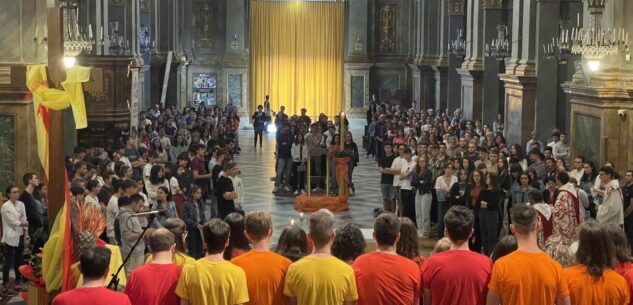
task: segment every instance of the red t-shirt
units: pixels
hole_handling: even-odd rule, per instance
[[[91,287],[89,288],[77,288],[60,294],[55,297],[52,303],[54,305],[83,305],[87,304],[96,305],[111,305],[115,304],[120,305],[131,305],[130,299],[123,293],[113,291],[103,287]]]
[[[489,282],[493,264],[490,258],[472,251],[450,250],[443,252],[434,254],[427,258],[422,267],[422,284],[424,289],[429,289],[431,293],[431,305],[481,305],[485,304],[487,291],[487,286]]]
[[[175,293],[176,286],[181,274],[182,266],[174,264],[153,264],[149,263],[136,269],[132,272],[125,288],[125,292],[133,305],[180,305],[180,299]]]
[[[358,296],[358,305],[363,305],[367,304],[376,305],[389,305],[412,304],[413,298],[421,298],[421,279],[419,267],[414,261],[398,255],[378,252],[374,252],[359,256],[352,265],[355,273]]]
[[[624,274],[628,271],[633,269],[633,263],[629,262],[623,262],[625,263],[620,263],[615,266],[614,271],[620,275],[624,276]]]
[[[206,167],[203,159],[200,159],[200,158],[196,156],[191,162],[191,166],[192,172],[197,170],[199,176],[200,175],[206,175],[207,173]],[[194,180],[194,183],[201,186],[204,186],[209,183],[209,179],[197,179],[199,180]]]

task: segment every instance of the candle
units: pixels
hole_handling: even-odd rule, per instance
[[[345,130],[344,126],[345,118],[345,113],[343,112],[341,112],[340,117],[340,126],[339,130],[340,136],[340,145],[339,150],[342,151],[344,150],[345,145],[344,141],[345,135],[344,136]]]
[[[39,25],[37,25],[35,30],[35,34],[34,37],[37,38],[38,36]]]
[[[104,31],[103,26],[101,26],[100,31],[101,31],[100,35],[100,39],[103,43],[104,37]]]
[[[290,219],[290,226],[293,226],[295,221],[294,219]]]
[[[577,13],[577,26],[580,27],[580,13]]]
[[[625,37],[624,44],[627,45],[628,45],[628,34],[627,32]]]
[[[90,23],[89,25],[89,38],[92,39],[93,37],[92,27]]]

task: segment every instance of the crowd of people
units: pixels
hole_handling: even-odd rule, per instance
[[[621,177],[610,162],[600,167],[580,156],[570,156],[565,135],[556,128],[546,146],[535,132],[528,143],[507,145],[503,134],[504,124],[500,115],[491,125],[463,119],[459,108],[454,113],[423,111],[372,103],[367,116],[368,123],[364,139],[365,158],[377,161],[382,206],[373,225],[377,251],[364,254],[367,244],[359,228],[351,223],[335,230],[332,212],[325,210],[309,214],[309,232],[291,223],[273,243],[271,215],[263,211],[244,212],[244,187],[234,155],[240,154],[238,129],[240,120],[235,107],[161,109],[158,105],[140,115],[137,137],[125,133],[106,144],[97,142],[86,148],[79,146],[67,160],[71,195],[71,221],[84,210],[78,207],[89,204],[106,216],[105,230],[98,232],[102,241],[120,246],[122,257],[131,256],[124,267],[128,278],[125,295],[104,289],[111,252],[102,246],[88,247],[75,253],[85,280],[81,286],[58,296],[53,304],[302,304],[553,304],[586,304],[589,299],[604,304],[628,304],[633,281],[631,246],[633,238],[633,170]],[[252,116],[256,148],[269,124],[276,126],[276,175],[273,193],[297,194],[324,189],[326,163],[330,163],[330,189],[336,194],[334,157],[344,144],[343,155],[349,158],[348,176],[351,195],[355,190],[352,175],[361,158],[345,118],[320,115],[314,123],[303,108],[300,115],[287,116],[283,107],[272,113],[268,99]],[[6,190],[8,200],[2,205],[3,297],[24,289],[17,267],[23,263],[23,248],[29,244],[36,253],[48,238],[46,187],[31,171],[23,176],[23,190],[13,185]],[[418,237],[439,239],[431,256],[421,256]],[[137,212],[162,211],[155,217],[136,217]],[[15,286],[9,286],[10,268],[15,268]],[[312,168],[312,185],[307,185],[307,167]],[[327,153],[315,157],[311,152],[316,149]],[[147,227],[147,236],[134,245]],[[82,229],[72,222],[74,234]]]

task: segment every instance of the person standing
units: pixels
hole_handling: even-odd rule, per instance
[[[442,176],[437,177],[434,188],[436,192],[437,196],[438,228],[438,239],[444,238],[444,216],[449,208],[450,194],[450,189],[452,188],[453,184],[457,183],[457,178],[452,175],[452,171],[453,165],[450,163],[446,163],[444,166],[444,172]]]
[[[84,278],[83,283],[80,287],[61,293],[54,298],[52,304],[55,305],[82,305],[86,304],[99,305],[110,305],[114,304],[121,305],[132,305],[128,296],[122,293],[113,291],[104,287],[105,281],[109,274],[109,267],[111,255],[111,251],[108,247],[95,246],[81,252],[79,268]]]
[[[217,179],[216,186],[216,190],[218,213],[218,217],[223,220],[228,215],[236,211],[234,200],[238,197],[233,185],[231,178],[236,176],[238,171],[237,163],[230,159],[223,162],[223,174]]]
[[[575,260],[577,264],[564,270],[564,274],[566,278],[570,294],[570,300],[572,305],[598,304],[611,305],[629,304],[629,291],[626,280],[619,275],[612,269],[614,266],[615,248],[607,232],[600,224],[593,220],[590,220],[580,225],[578,233],[578,249],[575,255]]]
[[[623,196],[624,222],[624,226],[627,237],[630,245],[633,245],[633,170],[627,170],[624,177],[623,182],[622,190]]]
[[[559,186],[553,209],[552,234],[545,242],[544,248],[547,253],[565,267],[569,267],[573,262],[573,258],[569,250],[572,243],[577,240],[577,227],[581,224],[584,219],[584,214],[579,202],[578,192],[574,185],[569,182],[569,177],[566,172],[562,172],[557,175],[557,181]]]
[[[133,215],[143,208],[144,201],[142,196],[138,194],[135,194],[129,197],[123,197],[119,198],[118,202],[120,209],[117,217],[118,227],[120,233],[121,253],[122,257],[126,257],[131,253],[130,258],[125,265],[126,278],[127,276],[128,278],[132,271],[143,265],[144,259],[145,241],[141,239],[135,249],[132,249],[134,245],[141,236],[143,229],[139,217],[134,217]]]
[[[175,293],[175,289],[183,267],[173,263],[173,258],[176,246],[175,241],[175,236],[165,228],[161,228],[151,233],[148,239],[148,244],[152,258],[152,262],[138,268],[132,272],[125,288],[125,292],[133,305],[180,305],[180,299]]]
[[[260,148],[262,147],[263,135],[266,123],[266,115],[263,111],[263,107],[262,105],[258,105],[257,107],[257,111],[254,113],[252,117],[254,130],[254,147],[257,147],[257,140],[259,136],[260,144]]]
[[[283,293],[284,278],[288,269],[292,262],[288,259],[280,255],[270,251],[270,243],[272,238],[273,226],[271,215],[263,211],[254,211],[247,215],[245,221],[245,230],[244,234],[252,245],[252,249],[248,252],[232,259],[232,263],[240,267],[245,271],[248,289],[248,293],[250,301],[248,305],[284,305],[288,304],[288,298]]]
[[[358,305],[370,304],[375,305],[400,304],[414,304],[421,296],[421,279],[419,267],[414,261],[401,256],[396,253],[396,245],[400,237],[400,221],[393,213],[383,213],[375,220],[373,236],[377,243],[376,251],[359,256],[352,264],[355,274],[358,291]]]
[[[25,187],[23,192],[19,196],[18,201],[22,202],[26,213],[27,221],[29,222],[28,231],[29,236],[34,236],[37,229],[42,228],[44,221],[44,211],[42,206],[38,205],[36,200],[33,194],[35,190],[39,183],[39,180],[35,173],[29,172],[23,175],[23,182]],[[48,230],[48,227],[43,229]]]
[[[417,188],[415,205],[418,233],[424,238],[429,238],[430,234],[430,223],[431,215],[432,195],[434,184],[432,173],[429,167],[428,158],[426,155],[419,155],[417,159],[417,165],[412,180],[412,185]]]
[[[481,240],[483,247],[484,254],[489,256],[492,252],[498,241],[500,221],[500,208],[502,206],[505,195],[499,187],[498,183],[497,176],[487,172],[485,179],[484,188],[480,193],[478,199],[477,207],[479,211],[479,216],[481,236]]]
[[[487,297],[487,305],[507,304],[520,305],[549,304],[566,305],[570,304],[569,289],[561,266],[538,247],[537,240],[537,212],[533,207],[526,204],[518,204],[511,209],[511,221],[510,228],[516,238],[518,246],[517,250],[497,260],[493,267]]]
[[[275,184],[272,192],[277,193],[283,187],[288,193],[292,190],[290,187],[290,176],[292,165],[292,156],[291,152],[294,139],[290,132],[290,124],[284,122],[277,137],[277,156],[276,175]]]
[[[289,296],[291,304],[304,305],[318,304],[323,305],[349,305],[354,304],[358,297],[354,271],[352,267],[331,255],[331,247],[335,237],[334,222],[334,217],[332,213],[324,208],[310,215],[309,222],[309,236],[315,246],[312,254],[301,259],[290,266],[286,275],[284,287],[284,295]]]
[[[614,178],[614,170],[610,167],[605,166],[600,169],[599,173],[599,177],[604,189],[603,202],[598,206],[597,215],[597,221],[604,225],[605,224],[624,225],[623,200],[622,191],[621,191],[618,180]]]
[[[271,104],[269,99],[269,95],[266,95],[265,97],[264,106],[265,124],[264,128],[264,132],[268,133],[267,129],[268,123],[269,125],[272,119],[271,114]]]
[[[0,212],[2,221],[2,238],[1,240],[4,259],[3,266],[3,292],[8,291],[9,278],[11,266],[14,269],[16,288],[24,291],[25,289],[21,282],[21,274],[18,269],[22,262],[25,242],[28,243],[29,236],[28,231],[29,222],[27,220],[27,216],[24,204],[18,200],[20,193],[19,188],[15,186],[10,186],[5,190],[9,200],[3,204]],[[13,291],[9,291],[13,295]]]
[[[415,224],[416,220],[415,194],[415,190],[411,184],[411,179],[416,166],[415,162],[410,158],[412,157],[410,148],[406,148],[403,153],[402,157],[405,162],[401,162],[400,173],[400,181],[399,185],[401,190],[401,196],[403,204],[403,212],[404,216],[408,218]]]
[[[176,287],[175,293],[181,300],[181,305],[205,305],[209,304],[220,305],[246,304],[249,300],[245,270],[223,259],[223,254],[228,243],[230,229],[228,224],[219,219],[212,219],[203,225],[203,234],[204,244],[207,250],[205,257],[184,266]]]
[[[194,186],[191,191],[190,199],[184,204],[184,221],[187,227],[187,231],[188,233],[186,237],[189,255],[196,259],[203,257],[203,248],[201,231],[206,220],[202,199],[202,191],[198,186]]]
[[[293,167],[296,172],[296,176],[297,176],[294,195],[298,195],[300,193],[305,193],[305,188],[306,172],[307,168],[306,163],[308,160],[309,155],[308,150],[308,146],[305,140],[303,135],[299,133],[296,137],[291,149],[291,153],[293,161]]]
[[[383,201],[383,210],[387,212],[395,212],[395,208],[393,203],[394,199],[395,188],[393,185],[394,175],[386,171],[385,170],[390,168],[394,161],[396,157],[393,153],[392,144],[386,141],[383,146],[384,146],[384,152],[378,161],[378,170],[381,174],[380,183],[380,188]]]
[[[475,216],[471,210],[463,206],[454,206],[447,211],[444,222],[446,235],[450,241],[450,250],[429,256],[422,267],[422,280],[424,291],[424,304],[433,305],[485,305],[487,287],[492,269],[492,261],[488,257],[469,250],[468,241],[474,233]]]

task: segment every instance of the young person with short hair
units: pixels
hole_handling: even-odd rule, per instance
[[[419,267],[415,262],[396,253],[396,245],[400,238],[400,221],[393,213],[383,213],[375,220],[373,236],[377,243],[376,251],[362,255],[356,259],[352,265],[355,273],[358,291],[358,305],[369,304],[415,304],[421,296],[421,279]]]
[[[270,251],[270,243],[272,238],[273,226],[271,215],[263,211],[253,211],[246,216],[245,223],[245,235],[252,245],[252,250],[233,259],[232,263],[240,267],[245,271],[246,275],[250,305],[281,305],[288,304],[288,298],[283,294],[284,278],[288,269],[292,261],[280,255]]]
[[[61,293],[54,298],[52,304],[55,305],[83,305],[87,304],[96,305],[110,305],[114,304],[123,305],[131,305],[130,299],[125,294],[107,289],[104,285],[106,277],[109,275],[109,268],[111,252],[107,247],[95,246],[82,252],[80,259],[80,263],[79,268],[84,278],[83,283],[80,287]]]
[[[537,224],[537,213],[534,207],[524,204],[518,204],[512,208],[511,214],[512,223],[509,227],[517,239],[518,249],[498,260],[493,267],[487,298],[487,305],[507,304],[520,305],[549,304],[566,305],[570,304],[569,291],[561,265],[546,254],[537,245],[537,233],[540,228]]]
[[[203,239],[207,252],[205,257],[193,263],[184,266],[176,288],[176,293],[181,299],[181,305],[205,305],[209,304],[220,305],[229,305],[244,304],[249,301],[245,271],[223,259],[223,253],[228,245],[230,229],[228,224],[219,219],[212,219],[203,225]]]
[[[324,208],[310,215],[309,222],[309,235],[314,245],[314,250],[312,254],[303,258],[290,266],[286,275],[284,289],[284,294],[290,298],[291,304],[304,305],[318,304],[323,305],[338,305],[342,304],[349,305],[354,304],[358,298],[353,268],[330,254],[330,250],[335,237],[334,224],[334,217],[332,213]]]
[[[492,263],[491,259],[474,251],[470,251],[468,242],[474,233],[475,216],[469,208],[462,206],[453,206],[447,212],[444,218],[445,228],[445,235],[450,241],[450,250],[429,256],[422,267],[422,280],[424,291],[424,304],[433,305],[485,305],[487,287],[492,269]]]
[[[161,228],[149,234],[148,243],[149,249],[152,255],[152,262],[138,268],[132,272],[125,288],[125,292],[130,299],[132,305],[180,305],[180,299],[175,293],[175,289],[183,267],[173,263],[173,258],[175,251],[175,235],[165,228]]]

